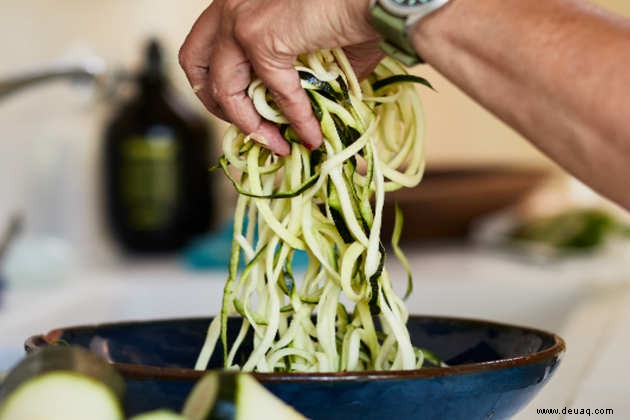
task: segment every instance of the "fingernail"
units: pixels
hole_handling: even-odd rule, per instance
[[[312,142],[304,143],[304,146],[310,151],[316,150],[317,149],[321,146],[322,142],[322,139],[319,139],[319,140],[313,143]]]
[[[203,85],[199,84],[195,85],[192,88],[195,94],[196,93],[197,93],[203,89]]]

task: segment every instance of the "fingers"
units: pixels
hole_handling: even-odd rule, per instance
[[[247,134],[256,133],[255,139],[279,155],[287,155],[290,151],[289,146],[273,123],[263,120],[255,109],[252,102],[245,93],[252,78],[251,69],[248,58],[234,38],[232,21],[221,14],[226,10],[218,1],[205,10],[193,27],[180,52],[180,62],[193,89],[206,108],[215,115],[234,124]],[[312,112],[309,101],[300,84],[299,78],[292,65],[290,58],[284,68],[266,68],[259,66],[261,79],[265,82],[281,110],[292,123],[293,128],[308,148],[313,149],[322,143],[320,127]],[[244,44],[255,49],[256,40]]]
[[[270,29],[259,21],[256,23],[251,19],[237,21],[233,28],[235,41],[239,44],[251,62],[254,72],[264,83],[283,115],[289,120],[290,124],[304,145],[311,150],[315,149],[322,144],[322,135],[320,125],[315,117],[308,98],[301,85],[297,71],[293,68],[293,64],[297,56],[296,50],[287,44],[287,40],[276,31]],[[283,5],[285,13],[294,3]],[[281,9],[276,13],[282,13]]]
[[[212,50],[212,43],[219,29],[219,16],[214,2],[202,13],[193,26],[179,52],[179,62],[192,88],[207,109],[220,118],[226,119],[224,114],[208,92],[208,82],[209,60]]]
[[[230,38],[219,32],[227,26],[221,27],[221,2],[215,2],[203,12],[194,25],[180,50],[179,60],[194,91],[207,109],[220,118],[233,123],[244,132],[249,134],[256,133],[255,139],[279,155],[286,155],[290,152],[289,147],[274,124],[262,120],[245,92],[251,80],[250,67],[240,48],[234,44],[225,45]]]
[[[351,61],[361,77],[367,75],[383,56],[373,45],[361,46],[377,36],[369,24],[368,13],[369,0],[347,2],[348,7],[340,11],[327,5],[337,5],[336,0],[327,0],[323,3],[287,2],[283,0],[215,0],[203,13],[193,27],[180,53],[180,62],[193,88],[206,107],[214,114],[233,123],[246,133],[259,135],[253,137],[278,154],[288,154],[290,148],[274,124],[261,118],[245,93],[254,72],[264,82],[281,112],[286,116],[294,130],[307,148],[314,149],[322,144],[322,135],[320,125],[313,113],[308,96],[301,87],[299,76],[292,66],[297,54],[316,49],[358,44],[356,48],[349,49]]]
[[[263,120],[256,110],[251,100],[246,94],[246,90],[252,78],[250,65],[242,50],[230,40],[223,39],[214,47],[209,60],[211,64],[208,70],[208,92],[213,101],[219,106],[225,117],[245,133],[250,134],[256,134],[252,138],[261,143],[275,153],[281,155],[288,155],[290,151],[289,145],[282,137],[277,127],[273,123]]]
[[[253,64],[257,75],[264,82],[272,96],[275,102],[283,114],[290,122],[292,127],[302,142],[309,150],[313,150],[319,147],[322,143],[322,136],[320,124],[315,117],[308,97],[301,86],[300,80],[298,74],[293,67],[292,62],[281,64],[275,64],[274,67],[268,67],[254,61]]]

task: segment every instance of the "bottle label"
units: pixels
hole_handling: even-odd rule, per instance
[[[131,137],[122,142],[121,147],[122,164],[120,181],[122,184],[120,189],[124,205],[126,222],[127,226],[136,231],[153,231],[163,229],[173,222],[176,217],[179,190],[178,151],[178,144],[171,130],[164,128],[150,130],[146,136]]]

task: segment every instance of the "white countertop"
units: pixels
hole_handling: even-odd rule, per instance
[[[587,409],[612,408],[618,418],[630,418],[630,355],[630,264],[625,263],[627,253],[616,253],[595,258],[542,265],[487,250],[445,245],[408,251],[416,282],[414,293],[408,302],[410,312],[487,319],[536,327],[557,332],[567,341],[567,354],[552,381],[534,401],[519,415],[518,419],[563,418],[535,413],[538,408],[582,408]],[[66,284],[47,288],[8,290],[0,300],[0,371],[8,369],[21,356],[23,340],[28,336],[62,326],[129,320],[211,315],[218,312],[225,274],[217,271],[191,272],[170,259],[157,263],[122,263],[114,269],[84,269],[75,273]],[[395,265],[390,268],[394,278],[403,273]]]

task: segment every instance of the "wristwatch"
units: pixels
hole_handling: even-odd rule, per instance
[[[422,62],[408,39],[408,30],[417,22],[446,4],[450,0],[372,0],[370,11],[374,28],[383,36],[383,40],[380,46],[383,51],[388,55],[398,60],[407,66],[411,66]]]

